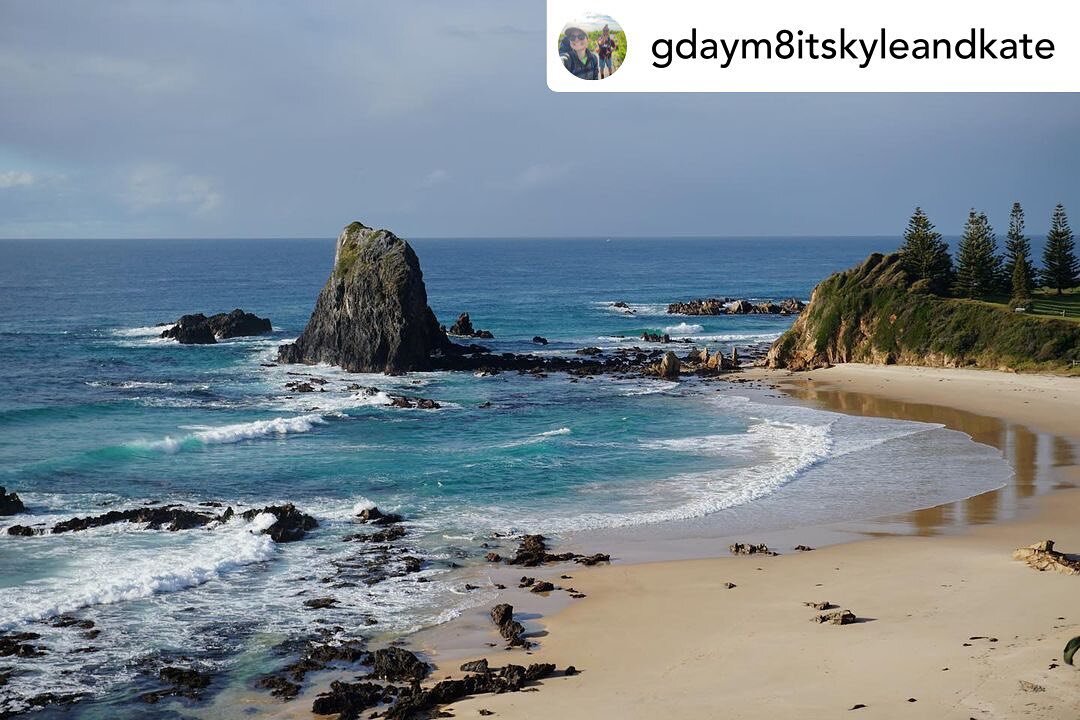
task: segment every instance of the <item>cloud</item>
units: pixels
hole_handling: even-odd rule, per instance
[[[139,212],[171,208],[190,211],[193,215],[206,215],[217,209],[221,204],[223,198],[216,181],[208,177],[182,173],[172,166],[161,164],[143,164],[133,168],[127,173],[121,199],[132,211]]]
[[[29,186],[35,183],[36,179],[34,175],[28,172],[22,171],[5,171],[0,173],[0,189],[4,189],[22,186]]]
[[[523,189],[531,189],[554,184],[570,174],[573,169],[573,163],[536,163],[528,166],[516,176],[514,184]]]
[[[426,175],[420,183],[421,187],[431,187],[447,181],[450,176],[446,170],[442,169],[434,169]]]

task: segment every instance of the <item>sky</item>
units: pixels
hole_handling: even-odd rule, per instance
[[[958,233],[970,207],[985,210],[1001,231],[1013,200],[1024,202],[1033,233],[1045,231],[1053,204],[1065,202],[1080,223],[1080,95],[728,94],[555,94],[546,87],[544,3],[498,0],[296,1],[0,0],[0,237],[331,237],[353,219],[410,237],[464,236],[897,235],[916,204],[922,206],[945,233]]]

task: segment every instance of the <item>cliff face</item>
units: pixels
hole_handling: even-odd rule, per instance
[[[446,349],[449,343],[428,305],[425,285],[417,256],[409,244],[389,231],[370,228],[354,221],[342,231],[337,242],[333,269],[319,296],[308,324],[294,343],[280,346],[278,360],[285,363],[331,363],[353,372],[397,372],[430,368],[432,354]]]
[[[1068,368],[1071,361],[1080,361],[1080,323],[1012,312],[1007,308],[983,302],[939,297],[929,293],[922,282],[911,283],[896,255],[873,254],[859,266],[828,277],[815,288],[809,304],[791,328],[773,344],[766,361],[770,367],[806,370],[844,362],[960,367],[965,366],[1017,370],[1058,370]]]

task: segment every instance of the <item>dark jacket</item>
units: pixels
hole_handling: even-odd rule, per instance
[[[586,49],[586,58],[584,62],[573,51],[560,55],[564,65],[572,74],[579,78],[587,80],[595,80],[599,79],[599,62],[596,54]]]

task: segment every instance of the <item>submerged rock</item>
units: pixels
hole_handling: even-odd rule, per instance
[[[16,492],[7,493],[5,487],[0,486],[0,516],[7,516],[25,512],[25,508],[24,504]]]
[[[447,350],[450,344],[427,303],[427,296],[419,261],[411,246],[388,230],[377,230],[354,221],[344,229],[338,238],[333,269],[316,302],[314,311],[306,327],[294,343],[280,346],[278,358],[281,362],[310,364],[326,362],[353,372],[398,372],[431,368],[433,355]]]

